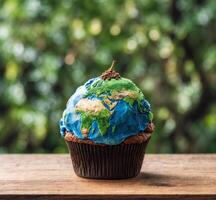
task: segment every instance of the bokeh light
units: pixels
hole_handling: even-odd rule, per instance
[[[70,0],[53,1],[33,0],[2,0],[0,6],[0,153],[44,153],[49,152],[62,153],[67,152],[66,146],[59,133],[59,128],[58,124],[67,101],[79,86],[89,79],[98,76],[109,67],[114,58],[117,62],[116,69],[124,77],[130,78],[141,88],[147,99],[151,102],[156,129],[148,149],[152,153],[216,152],[216,57],[215,16],[216,1],[193,1],[127,0],[123,1],[107,0],[94,0],[90,1]]]

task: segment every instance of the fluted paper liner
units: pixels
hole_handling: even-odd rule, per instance
[[[122,179],[127,178],[134,177],[138,175],[140,171],[144,157],[146,147],[150,138],[148,140],[142,143],[132,144],[126,144],[122,143],[118,145],[96,145],[67,141],[66,142],[68,146],[70,153],[74,170],[77,175],[81,177],[97,179]]]

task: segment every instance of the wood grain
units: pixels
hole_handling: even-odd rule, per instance
[[[0,199],[23,199],[24,197],[28,199],[180,199],[216,199],[216,154],[200,155],[146,155],[142,170],[139,176],[135,178],[123,180],[100,180],[84,179],[76,176],[73,171],[69,155],[33,155],[0,155]]]

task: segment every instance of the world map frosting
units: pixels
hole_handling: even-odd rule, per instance
[[[117,145],[124,141],[128,137],[136,135],[143,131],[147,128],[148,124],[152,122],[153,116],[150,105],[142,92],[131,80],[120,77],[120,75],[111,69],[102,74],[102,76],[91,79],[77,89],[75,93],[69,99],[65,110],[60,121],[60,132],[63,137],[67,131],[69,132],[78,138],[83,140],[87,139],[92,141],[97,144]]]

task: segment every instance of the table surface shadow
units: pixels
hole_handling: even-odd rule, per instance
[[[74,173],[69,155],[55,154],[46,154],[42,155],[34,154],[27,154],[21,155],[11,154],[9,155],[0,155],[0,199],[42,199],[120,199],[189,199],[216,199],[216,154],[191,154],[187,155],[179,154],[170,155],[164,154],[155,155],[151,154],[147,154],[144,161],[141,172],[137,177],[123,180],[102,180],[86,179],[77,177]]]

